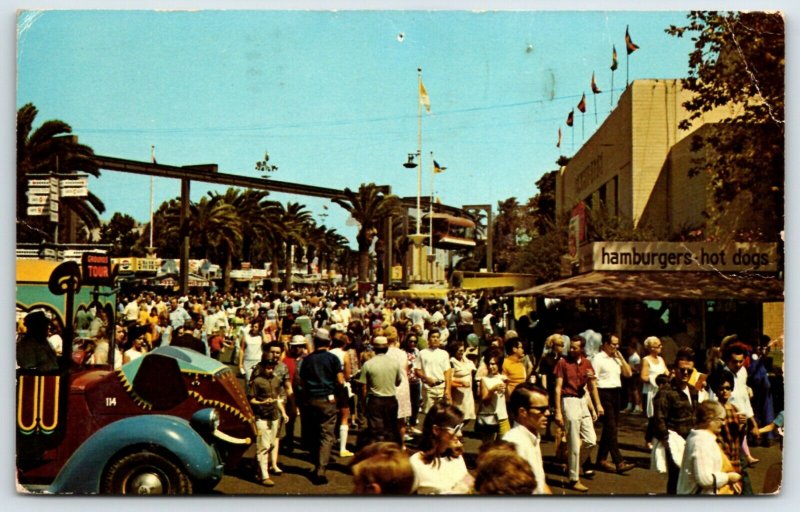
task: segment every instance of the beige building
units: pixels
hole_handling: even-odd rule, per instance
[[[604,205],[608,214],[626,219],[636,228],[646,228],[659,240],[671,240],[675,234],[703,227],[702,238],[728,244],[736,230],[769,225],[777,220],[760,217],[751,206],[758,198],[742,192],[733,204],[726,205],[724,215],[709,222],[703,212],[713,213],[714,205],[707,176],[701,173],[689,178],[689,171],[705,154],[692,150],[692,135],[705,135],[722,128],[720,120],[738,114],[733,106],[721,107],[694,121],[688,130],[679,128],[680,123],[690,117],[682,105],[691,97],[691,92],[683,89],[680,80],[648,80],[635,80],[625,89],[612,113],[559,172],[556,181],[556,214],[571,218],[573,209],[581,202],[592,211]],[[739,290],[720,293],[718,283],[704,282],[713,277],[728,279],[719,272],[692,273],[688,272],[637,273],[613,272],[591,272],[522,292],[518,294],[568,298],[587,296],[634,299],[640,294],[652,299],[662,287],[660,298],[670,303],[671,321],[699,322],[699,339],[718,343],[721,335],[736,332],[745,337],[758,330],[774,339],[783,337],[783,303],[771,295],[765,299],[745,289],[744,275],[737,283]],[[615,302],[617,323],[627,325],[625,319],[636,318],[637,314],[622,310],[630,305]],[[698,291],[706,300],[691,301],[677,292],[684,288]],[[626,297],[619,289],[626,283],[632,283],[637,292]],[[603,286],[609,288],[604,296]]]
[[[690,178],[688,174],[693,159],[703,155],[691,151],[692,135],[717,129],[717,121],[736,113],[730,106],[707,113],[686,130],[679,128],[679,124],[689,117],[682,104],[691,97],[691,92],[683,89],[680,80],[663,80],[647,79],[632,82],[619,98],[618,104],[599,128],[559,173],[556,186],[557,199],[556,214],[569,216],[572,208],[582,201],[591,209],[605,203],[609,214],[627,219],[636,227],[650,228],[661,240],[689,228],[701,227],[705,220],[702,212],[713,207],[705,176],[701,174]],[[719,234],[730,234],[736,229],[757,222],[746,208],[728,208],[722,220],[714,225]],[[751,204],[751,197],[742,197],[743,205]],[[739,211],[747,212],[748,216],[738,216]]]

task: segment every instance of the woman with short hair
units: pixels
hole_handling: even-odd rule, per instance
[[[727,420],[725,408],[719,403],[711,401],[705,401],[698,405],[695,414],[695,421],[697,428],[691,430],[686,442],[679,476],[677,484],[677,494],[681,495],[704,494],[734,494],[734,487],[742,478],[740,474],[734,471],[728,458],[717,443],[717,438]]]
[[[648,418],[652,417],[654,413],[653,400],[658,390],[658,386],[655,379],[660,375],[669,372],[667,366],[661,354],[662,348],[662,344],[660,339],[654,336],[650,336],[644,340],[643,344],[647,353],[642,359],[641,364],[642,364],[640,377],[643,384],[642,392],[645,404],[645,411]]]
[[[463,456],[464,448],[462,441],[463,416],[459,409],[442,400],[435,403],[426,414],[420,446],[421,451],[412,455],[410,460],[416,479],[416,493],[421,494],[466,494],[471,491],[474,479],[468,472]]]

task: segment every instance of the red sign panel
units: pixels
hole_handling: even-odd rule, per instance
[[[87,252],[82,254],[82,265],[83,283],[92,286],[113,286],[113,277],[111,271],[111,260],[110,256],[106,254],[92,253]]]

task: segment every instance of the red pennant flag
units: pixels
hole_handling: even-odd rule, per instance
[[[610,68],[613,72],[614,71],[618,68],[618,64],[617,53],[614,45],[612,45],[612,64]]]
[[[568,115],[566,121],[566,125],[571,127],[572,125],[573,127],[574,117],[574,110],[572,110]]]
[[[582,113],[586,113],[586,99],[585,94],[583,94],[581,99],[577,106],[578,110]]]
[[[558,140],[556,146],[558,148],[560,148],[562,138],[562,134],[560,126],[558,129]]]
[[[626,25],[626,31],[625,38],[627,53],[629,55],[639,48],[639,46],[632,42],[628,31],[628,27]]]
[[[592,76],[591,85],[591,89],[594,94],[598,94],[602,92],[601,91],[598,87],[595,80],[595,73],[593,72]]]

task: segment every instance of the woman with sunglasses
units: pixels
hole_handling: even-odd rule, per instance
[[[422,438],[419,446],[421,451],[411,455],[410,460],[416,479],[416,494],[466,494],[470,492],[474,480],[468,471],[463,457],[464,447],[462,443],[463,416],[459,409],[440,400],[433,405],[426,415],[423,428]]]
[[[736,486],[735,491],[750,495],[752,491],[748,475],[742,470],[746,466],[741,448],[742,442],[747,433],[747,422],[745,414],[740,411],[731,403],[730,399],[734,385],[734,378],[731,373],[722,369],[718,369],[711,374],[707,381],[716,398],[717,402],[725,409],[726,419],[718,436],[720,445],[735,471],[743,476],[741,486]]]

